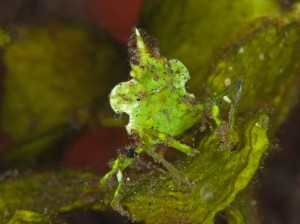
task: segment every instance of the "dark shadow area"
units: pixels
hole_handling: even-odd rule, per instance
[[[109,210],[105,212],[102,212],[90,210],[75,210],[73,211],[62,215],[62,218],[66,224],[81,224],[85,223],[90,224],[138,224],[137,222],[133,222],[129,219],[126,217],[121,216],[120,214],[112,210]]]

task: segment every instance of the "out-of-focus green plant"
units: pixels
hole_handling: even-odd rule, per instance
[[[81,109],[88,109],[91,103],[106,96],[114,82],[126,72],[126,66],[121,62],[116,66],[114,62],[118,63],[121,58],[119,54],[112,44],[100,33],[94,32],[82,25],[74,24],[55,23],[42,27],[24,28],[19,28],[17,39],[15,42],[8,46],[4,54],[4,60],[6,71],[4,82],[5,92],[2,109],[1,118],[1,124],[2,130],[15,140],[17,141],[34,137],[46,132],[51,129],[67,122],[72,118],[72,114],[76,114]]]
[[[113,43],[102,33],[92,27],[85,26],[81,24],[62,22],[57,22],[38,27],[22,27],[16,28],[13,42],[6,47],[3,57],[6,74],[3,79],[4,93],[0,114],[1,130],[18,145],[15,149],[8,152],[4,159],[9,161],[19,158],[24,161],[28,155],[32,156],[40,154],[44,149],[40,143],[36,148],[37,142],[43,142],[46,148],[66,136],[72,127],[77,128],[90,122],[90,118],[94,116],[93,122],[97,120],[96,112],[100,107],[101,100],[105,99],[116,80],[126,74],[127,66],[122,56]],[[32,150],[20,150],[19,144],[23,144],[20,148]]]
[[[142,26],[159,39],[161,51],[165,53],[166,57],[179,58],[188,68],[193,81],[189,83],[194,92],[202,92],[205,88],[205,82],[210,75],[212,63],[218,58],[218,54],[223,52],[222,49],[241,37],[251,33],[256,29],[257,23],[252,23],[257,19],[264,18],[276,18],[277,21],[287,20],[291,17],[297,17],[297,5],[290,5],[290,10],[284,9],[279,5],[280,0],[243,0],[239,1],[223,0],[210,1],[200,0],[173,1],[171,0],[153,0],[149,1],[145,1],[142,14]]]

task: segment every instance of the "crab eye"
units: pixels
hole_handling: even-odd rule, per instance
[[[135,148],[131,148],[129,149],[128,150],[126,156],[129,158],[135,158],[137,155],[136,151],[135,153]]]

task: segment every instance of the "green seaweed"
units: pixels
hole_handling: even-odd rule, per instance
[[[25,216],[24,224],[27,218],[35,218],[39,224],[39,215],[36,216],[37,213],[41,214],[53,221],[57,219],[58,212],[65,212],[80,208],[100,208],[100,205],[97,200],[96,193],[97,187],[90,188],[98,181],[93,174],[76,171],[61,170],[58,172],[46,172],[23,176],[16,178],[9,179],[7,174],[6,180],[0,184],[0,223],[18,223],[17,220],[21,219],[24,214]],[[43,218],[40,216],[42,224]],[[82,194],[82,198],[78,196]]]

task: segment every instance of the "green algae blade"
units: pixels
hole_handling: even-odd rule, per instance
[[[244,88],[243,99],[239,104],[238,110],[242,112],[267,108],[274,110],[271,115],[272,121],[272,133],[274,133],[279,126],[285,119],[297,100],[297,96],[298,88],[297,83],[300,65],[300,25],[297,23],[292,23],[288,25],[279,25],[267,20],[251,35],[247,36],[233,44],[221,55],[221,59],[217,61],[210,77],[207,86],[208,92],[217,92],[224,88],[230,82],[235,82],[238,78],[242,78],[245,84]]]
[[[126,188],[121,205],[128,210],[133,220],[142,221],[146,223],[212,223],[216,213],[228,207],[235,198],[238,193],[246,187],[259,167],[259,162],[269,146],[267,133],[268,127],[268,118],[266,114],[252,115],[244,122],[238,124],[239,128],[239,143],[235,151],[220,148],[220,142],[223,136],[213,133],[202,139],[198,147],[200,151],[200,155],[193,157],[187,157],[183,163],[177,164],[182,174],[186,176],[195,184],[191,187],[178,185],[168,173],[158,172],[152,171],[152,174],[141,174],[140,178],[136,179],[129,175],[130,181],[126,184]]]
[[[98,179],[93,174],[67,170],[62,170],[58,172],[46,172],[10,179],[8,173],[1,178],[7,178],[6,180],[0,183],[0,223],[7,223],[10,219],[10,223],[32,223],[27,220],[35,219],[38,224],[44,219],[37,214],[43,214],[52,221],[56,220],[57,213],[61,212],[65,212],[80,208],[96,208],[100,209],[101,205],[96,200],[93,192],[97,190],[97,188],[92,186],[92,182],[98,183]],[[23,222],[17,220],[22,220],[23,216]]]

